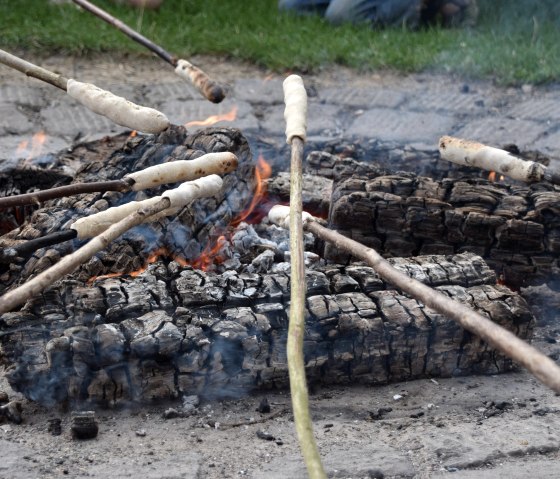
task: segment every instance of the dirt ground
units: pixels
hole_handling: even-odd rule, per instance
[[[512,478],[534,477],[547,478],[560,477],[560,398],[526,373],[520,372],[500,376],[430,379],[372,387],[357,386],[316,388],[312,391],[311,406],[319,447],[330,477],[359,478],[401,477]],[[71,438],[70,411],[61,408],[45,409],[19,397],[2,377],[0,390],[23,402],[23,424],[0,422],[0,478],[52,478],[65,476],[79,478],[131,477],[156,478],[298,478],[306,475],[299,455],[288,391],[260,392],[241,399],[221,402],[201,402],[192,415],[165,419],[163,414],[171,407],[183,411],[180,401],[95,410],[100,432],[95,439],[82,441]],[[124,59],[71,59],[61,56],[43,59],[43,66],[68,73],[85,80],[104,78],[109,82],[157,82],[174,77],[171,69],[162,71],[160,63],[136,59],[133,66]],[[216,59],[193,59],[215,76],[231,81],[238,77],[263,76],[267,73],[249,65]],[[313,84],[324,85],[339,83],[350,77],[356,82],[390,84],[392,74],[362,75],[340,68],[326,71],[309,79]],[[560,325],[542,323],[537,326],[535,345],[556,359],[560,356]],[[48,431],[49,419],[61,418],[62,434],[56,437]],[[17,81],[19,74],[2,68],[0,82]],[[271,413],[262,413],[257,410],[264,397],[269,401]],[[91,409],[90,405],[74,405],[73,409]]]

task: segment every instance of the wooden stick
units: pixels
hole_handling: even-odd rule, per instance
[[[78,5],[84,9],[105,21],[122,32],[130,38],[153,52],[165,61],[174,67],[177,74],[185,79],[189,80],[207,99],[215,103],[220,103],[225,97],[225,90],[221,85],[210,79],[208,75],[198,68],[186,60],[179,60],[167,51],[107,12],[86,0],[72,0]]]
[[[302,214],[302,169],[303,149],[306,131],[307,98],[302,79],[298,76],[292,74],[284,82],[286,131],[287,141],[291,146],[290,193],[290,223],[289,221],[291,265],[289,322],[287,345],[287,356],[294,420],[300,447],[309,476],[313,479],[321,479],[326,477],[313,433],[313,427],[309,409],[309,403],[303,349],[303,340],[305,333],[305,310],[306,288],[303,237]]]
[[[131,183],[124,180],[114,180],[110,181],[85,183],[77,183],[54,188],[47,189],[35,192],[11,196],[0,198],[0,210],[16,206],[30,205],[32,204],[37,205],[45,201],[53,199],[87,193],[113,191],[126,192],[131,190]]]
[[[529,183],[541,181],[545,178],[546,166],[532,161],[527,161],[516,157],[507,151],[492,147],[476,142],[448,136],[445,136],[439,139],[439,150],[442,159],[464,166],[471,166],[480,168],[489,171],[494,171],[514,179]],[[546,178],[552,182],[552,176]]]
[[[63,77],[1,50],[0,51],[0,62],[33,77],[53,85],[67,92],[67,94],[95,113],[102,115],[116,123],[131,129],[149,133],[159,133],[169,127],[170,123],[164,114],[152,108],[140,106],[89,83],[85,83]]]
[[[178,188],[166,192],[156,202],[152,202],[149,206],[143,207],[114,224],[75,252],[61,259],[58,263],[31,279],[21,286],[0,297],[0,314],[7,312],[20,305],[38,294],[64,276],[72,272],[98,252],[105,248],[113,241],[131,228],[147,221],[170,208],[181,208],[195,199],[202,197],[213,196],[222,188],[222,179],[216,175],[211,175],[182,185]]]
[[[512,333],[464,305],[453,300],[443,294],[395,269],[373,249],[365,246],[338,233],[320,225],[317,219],[306,213],[303,219],[305,230],[362,260],[375,269],[379,276],[427,306],[453,320],[472,333],[478,336],[501,352],[526,368],[541,382],[556,392],[560,394],[560,367],[549,358]],[[280,226],[284,225],[289,213],[288,208],[284,206],[275,206],[271,211],[269,217]]]
[[[207,153],[199,158],[188,160],[178,160],[157,165],[126,175],[120,180],[86,183],[78,183],[44,190],[36,192],[0,198],[0,210],[10,207],[32,204],[37,204],[52,199],[86,193],[111,191],[128,192],[152,188],[169,183],[175,183],[195,179],[212,174],[226,174],[236,170],[238,163],[237,157],[231,152]]]
[[[29,76],[41,80],[65,91],[67,91],[67,85],[68,79],[43,68],[26,61],[3,50],[0,50],[0,62]]]

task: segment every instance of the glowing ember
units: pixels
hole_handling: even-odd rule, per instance
[[[137,136],[138,132],[137,134],[137,130],[132,130],[129,136],[129,138],[133,138]]]
[[[199,257],[192,262],[186,264],[190,264],[193,268],[202,270],[203,271],[207,271],[210,266],[215,263],[219,264],[225,260],[225,258],[220,257],[219,253],[224,245],[227,241],[226,237],[222,235],[223,236],[219,236],[214,245],[207,245],[206,247]]]
[[[492,182],[495,182],[496,180],[496,176],[497,176],[495,171],[491,171],[488,176],[488,180]]]
[[[145,265],[141,268],[137,270],[127,273],[111,273],[90,278],[86,283],[91,286],[95,281],[100,280],[117,277],[124,276],[136,277],[146,271],[149,265],[157,261],[160,257],[170,258],[178,262],[181,266],[185,266],[187,264],[185,260],[181,258],[172,257],[166,249],[167,248],[159,248],[150,254],[147,260]]]
[[[238,106],[233,106],[233,108],[227,113],[219,115],[213,115],[201,121],[190,121],[185,124],[186,127],[197,126],[209,126],[221,121],[234,121],[237,117]]]

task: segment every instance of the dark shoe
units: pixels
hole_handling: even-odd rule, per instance
[[[475,25],[478,15],[478,8],[476,0],[424,0],[422,16],[422,20],[424,24],[430,24],[439,23],[445,27],[470,27]]]

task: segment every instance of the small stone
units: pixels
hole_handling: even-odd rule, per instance
[[[144,429],[140,429],[140,430],[135,431],[136,436],[143,437],[147,436],[146,435],[146,431]]]
[[[276,438],[272,435],[261,430],[258,430],[256,433],[257,437],[264,440],[270,441],[274,441]]]

